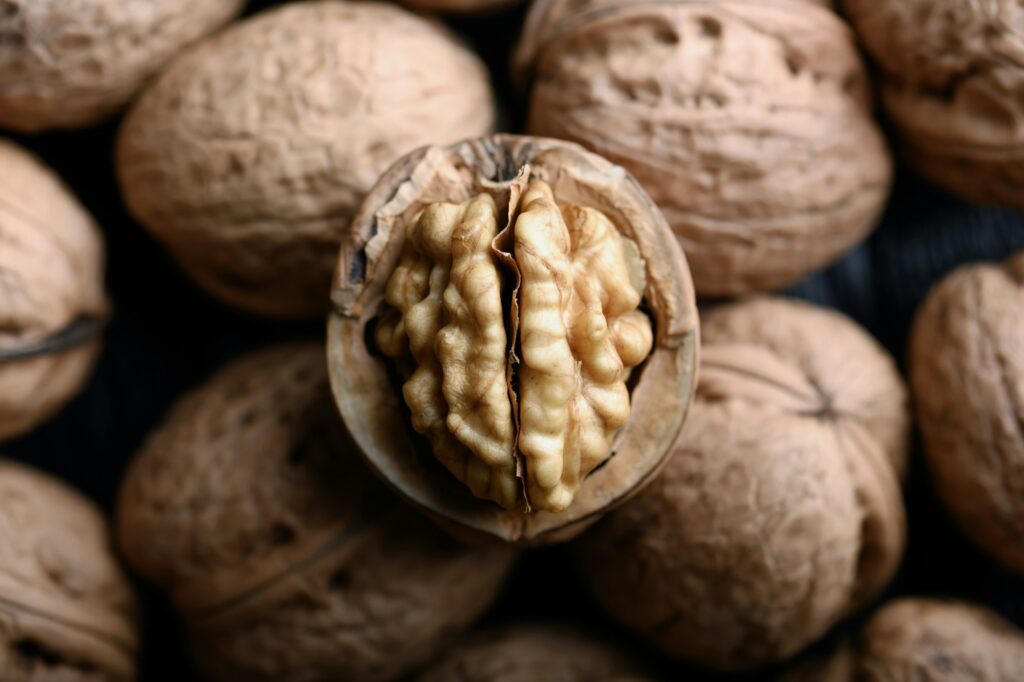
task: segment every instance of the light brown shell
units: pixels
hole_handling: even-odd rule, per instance
[[[402,0],[403,4],[416,11],[464,15],[485,15],[501,11],[518,4],[522,0]]]
[[[907,159],[926,177],[973,201],[996,202],[1024,208],[1024,109],[1018,93],[1024,86],[1024,7],[1011,0],[980,2],[973,0],[842,0],[842,7],[883,74],[882,87],[884,107],[899,131]]]
[[[242,11],[244,0],[28,0],[5,0],[0,3],[0,126],[30,132],[53,128],[72,128],[92,124],[115,112],[128,102],[149,78],[186,45],[215,30]]]
[[[179,402],[143,448],[123,483],[118,509],[119,544],[131,566],[166,590],[188,630],[196,663],[211,680],[391,680],[424,662],[458,632],[469,625],[496,597],[513,562],[513,553],[500,549],[474,550],[458,545],[405,508],[373,481],[356,456],[332,405],[320,344],[279,346],[238,359]]]
[[[968,537],[1012,569],[1024,575],[1024,314],[1024,251],[1002,264],[969,265],[953,272],[932,291],[917,314],[910,342],[911,381],[926,458],[938,493]]]
[[[91,502],[48,475],[0,458],[0,678],[7,682],[128,682],[135,678],[135,658],[138,645],[135,598],[128,580],[118,564],[110,544],[106,519]]]
[[[926,679],[930,682],[1015,682],[1024,679],[1024,633],[986,609],[964,603],[908,598],[891,602],[873,616],[862,632],[856,678],[852,676],[848,682],[897,682]]]
[[[658,211],[626,171],[568,142],[497,134],[451,146],[424,148],[398,161],[371,192],[353,221],[351,234],[341,248],[333,295],[335,310],[329,322],[328,356],[336,403],[362,454],[374,470],[400,494],[449,529],[467,536],[527,544],[558,541],[571,537],[647,483],[659,469],[682,424],[694,388],[697,347],[697,317],[687,265]],[[631,418],[612,443],[612,456],[584,480],[571,506],[564,512],[509,510],[479,500],[449,475],[415,439],[388,364],[366,342],[378,315],[387,280],[396,267],[410,218],[426,205],[441,201],[461,202],[483,191],[503,198],[501,211],[508,211],[510,193],[518,192],[528,168],[530,177],[548,182],[557,200],[587,206],[606,214],[623,236],[635,241],[645,262],[647,287],[643,295],[655,326],[654,351],[634,377]]]
[[[53,415],[83,387],[100,347],[95,323],[105,315],[107,307],[103,286],[104,244],[95,223],[57,176],[35,157],[14,144],[0,139],[0,440],[24,433]],[[75,328],[82,329],[92,321],[91,331],[73,339]]]
[[[550,625],[521,625],[477,633],[445,652],[442,657],[417,676],[416,682],[552,682],[641,682],[649,679],[643,673],[640,666],[606,642],[586,634],[578,627]]]
[[[730,670],[750,668],[784,659],[821,636],[841,618],[877,595],[894,574],[904,547],[904,514],[896,466],[906,457],[908,421],[905,391],[892,361],[866,333],[840,314],[799,302],[765,298],[734,304],[703,314],[701,380],[692,412],[665,470],[644,493],[614,513],[581,540],[578,553],[581,570],[596,598],[612,615],[672,655],[715,668]]]
[[[120,132],[117,153],[118,172],[127,207],[168,249],[186,272],[212,294],[229,303],[260,314],[293,317],[322,315],[329,307],[330,272],[353,211],[382,172],[401,155],[428,143],[446,143],[492,130],[495,109],[484,65],[442,26],[385,3],[296,2],[242,22],[177,59],[131,110]]]
[[[531,8],[516,57],[517,68],[532,84],[528,131],[575,141],[629,169],[662,210],[689,258],[698,295],[715,296],[781,288],[830,263],[871,231],[888,196],[892,164],[883,138],[872,118],[867,77],[848,28],[830,11],[803,0],[725,0],[716,2],[679,0],[538,0]]]

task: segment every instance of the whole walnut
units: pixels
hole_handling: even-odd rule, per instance
[[[1019,93],[1024,84],[1024,6],[1011,1],[978,2],[974,0],[842,0],[841,5],[865,46],[882,71],[882,94],[886,112],[897,128],[907,160],[925,176],[972,201],[995,202],[1024,208],[1024,124]]]
[[[89,214],[51,170],[27,151],[0,138],[0,440],[24,433],[52,416],[84,386],[100,347],[98,332],[108,307],[104,289],[104,247],[101,235]]]
[[[876,596],[894,575],[904,547],[904,515],[898,477],[906,459],[908,422],[906,393],[892,360],[864,331],[838,313],[794,301],[765,298],[717,308],[702,316],[701,378],[692,412],[663,473],[643,492],[582,538],[577,549],[581,572],[597,599],[610,614],[673,656],[723,670],[745,669],[785,659],[824,634],[840,619]]]
[[[117,516],[119,544],[130,565],[166,591],[187,629],[196,666],[211,680],[280,680],[327,681],[392,679],[425,662],[487,608],[500,591],[515,556],[506,549],[469,549],[447,538],[376,485],[352,451],[352,445],[332,406],[321,344],[275,346],[233,362],[177,404],[141,450],[122,486]]]
[[[640,666],[608,643],[567,625],[538,625],[513,626],[477,633],[448,650],[416,678],[416,682],[568,682],[642,682],[647,679]]]
[[[0,459],[0,678],[7,682],[128,682],[135,678],[135,659],[138,646],[137,611],[134,593],[112,550],[106,520],[93,503],[52,477],[11,461]]]
[[[91,125],[123,107],[153,74],[188,44],[213,31],[238,14],[246,0],[47,0],[3,0],[0,4],[0,125],[26,132]]]
[[[888,196],[892,170],[886,144],[871,116],[869,84],[849,29],[830,10],[805,0],[723,0],[709,3],[683,0],[537,0],[530,10],[516,57],[517,69],[532,83],[528,132],[576,141],[630,170],[662,210],[690,260],[698,296],[718,296],[783,287],[836,259],[871,231]]]
[[[240,23],[175,60],[131,110],[122,126],[117,147],[117,168],[127,207],[170,251],[181,267],[208,292],[229,303],[260,314],[291,317],[318,316],[328,311],[331,270],[353,211],[376,180],[399,156],[428,143],[446,143],[487,132],[493,127],[494,107],[487,73],[482,63],[440,25],[388,4],[347,2],[295,2]]]
[[[646,484],[663,463],[680,428],[694,390],[698,317],[686,262],[656,207],[625,171],[575,145],[555,140],[497,135],[446,146],[423,148],[399,161],[367,196],[340,251],[327,344],[337,405],[368,464],[405,497],[452,531],[527,545],[567,539]]]
[[[1012,569],[1024,575],[1024,317],[1024,251],[1002,264],[980,264],[965,266],[951,273],[930,293],[917,314],[910,341],[911,382],[926,458],[938,493],[968,537]]]

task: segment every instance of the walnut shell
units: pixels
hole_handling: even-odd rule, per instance
[[[703,316],[701,380],[691,415],[665,470],[642,495],[612,514],[579,542],[580,568],[594,595],[610,613],[672,655],[723,670],[745,669],[784,659],[824,634],[841,618],[877,595],[894,574],[904,547],[904,515],[897,470],[906,457],[908,421],[906,394],[892,360],[865,332],[838,313],[783,299],[757,299],[715,309]]]
[[[107,308],[104,290],[104,248],[102,237],[92,219],[57,176],[34,156],[14,144],[0,139],[0,324],[0,440],[24,433],[49,418],[83,388],[101,346],[97,333]]]
[[[0,125],[29,133],[52,128],[71,128],[90,125],[114,113],[129,101],[149,78],[186,45],[215,30],[241,12],[246,0],[75,0],[5,0],[0,3]]]
[[[871,231],[888,196],[892,161],[873,118],[866,75],[849,30],[829,9],[794,0],[725,0],[718,2],[631,0],[540,0],[531,7],[516,58],[519,71],[533,79],[528,131],[576,141],[630,170],[662,210],[689,258],[698,295],[716,296],[783,287],[835,260]]]
[[[648,679],[642,672],[640,666],[606,642],[581,633],[576,627],[547,625],[519,625],[475,634],[444,653],[440,660],[431,665],[416,678],[416,682],[552,682],[642,682]]]
[[[118,507],[118,534],[121,548],[132,567],[165,589],[187,628],[197,666],[213,680],[384,680],[400,676],[434,655],[448,640],[469,624],[497,597],[515,556],[505,549],[470,550],[445,537],[375,484],[358,459],[332,405],[321,345],[283,345],[251,355],[232,363],[178,403],[143,448],[123,484]]]
[[[527,544],[566,539],[644,485],[659,468],[681,425],[693,391],[697,341],[696,311],[686,263],[656,208],[622,169],[571,144],[553,140],[500,135],[449,146],[424,148],[398,162],[369,194],[338,257],[328,346],[331,376],[338,408],[370,466],[405,497],[455,532]],[[483,330],[463,346],[471,352],[446,357],[455,322],[437,332],[443,290],[450,273],[443,266],[411,262],[407,242],[442,251],[440,244],[477,244],[491,248],[475,278],[457,277],[458,259],[449,250],[451,286],[443,294],[445,310],[454,315],[452,291],[479,308],[475,318],[453,332]],[[486,447],[470,448],[492,471],[479,477],[465,461],[446,455],[438,443],[468,420],[501,457],[489,455]],[[466,383],[471,390],[497,385],[495,395],[475,396],[464,417],[448,390],[448,377],[467,367],[483,375]],[[491,225],[485,235],[423,239],[424,220],[437,227],[439,211],[471,226]],[[396,331],[418,364],[400,393],[393,388]],[[505,485],[490,486],[499,475],[525,487],[525,504],[502,509],[473,495],[505,503]],[[589,312],[561,309],[591,286],[602,319],[577,325]],[[564,232],[588,235],[587,257],[568,268],[556,253],[574,243]],[[427,436],[446,472],[432,456],[409,457],[418,447],[413,429]],[[564,457],[550,471],[542,447],[550,446]],[[609,370],[607,384],[587,383],[601,368]],[[600,335],[608,354],[583,348]],[[400,299],[412,290],[421,305],[415,311]],[[420,334],[423,319],[433,320],[434,333]],[[458,291],[464,279],[484,293]],[[634,310],[642,297],[650,317]],[[398,323],[390,307],[406,308]],[[625,384],[629,367],[644,363]],[[606,251],[604,236],[618,233]],[[573,442],[590,454],[577,457]],[[403,411],[402,391],[412,419]],[[558,494],[547,497],[548,482]],[[444,395],[436,388],[444,377]],[[570,490],[568,502],[557,496]],[[563,476],[572,467],[572,481]]]
[[[484,15],[501,11],[518,4],[521,0],[402,0],[402,3],[415,11],[465,15]]]
[[[134,679],[138,640],[135,596],[111,549],[106,520],[93,503],[50,476],[7,460],[0,460],[0,677],[7,682],[127,682]]]
[[[446,143],[492,130],[495,109],[484,65],[440,25],[393,6],[379,3],[299,2],[281,7],[242,22],[177,59],[131,110],[121,129],[117,152],[118,172],[127,207],[170,251],[181,267],[210,293],[231,304],[259,314],[298,317],[326,313],[331,271],[351,214],[379,176],[399,156],[428,143]]]
[[[910,341],[911,379],[925,454],[937,492],[969,538],[1011,568],[1024,575],[1024,318],[1024,251],[1003,264],[969,265],[956,270],[933,289],[917,314]]]
[[[1024,118],[1019,93],[1024,84],[1024,8],[1019,3],[1002,1],[981,3],[970,0],[843,0],[842,6],[869,53],[881,67],[883,102],[888,115],[898,129],[908,161],[927,178],[973,201],[1000,203],[1024,208]]]

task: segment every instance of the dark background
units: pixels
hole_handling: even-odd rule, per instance
[[[206,296],[181,275],[158,245],[125,214],[115,182],[111,149],[118,124],[117,120],[85,131],[12,137],[44,158],[63,176],[100,224],[108,241],[108,285],[115,304],[115,316],[106,331],[104,351],[88,388],[55,419],[24,438],[2,444],[3,454],[32,463],[65,479],[111,510],[123,469],[143,439],[176,397],[231,358],[279,340],[320,335],[322,323],[291,324],[256,319],[230,309]],[[792,288],[790,294],[845,311],[872,332],[905,368],[905,340],[914,311],[929,287],[957,264],[979,260],[999,260],[1024,247],[1024,214],[998,208],[967,205],[900,168],[890,204],[878,230],[837,264]],[[933,497],[916,448],[906,494],[911,531],[905,564],[888,594],[926,594],[962,597],[985,603],[1024,628],[1024,581],[1003,571],[968,544]],[[486,619],[494,623],[519,618],[567,617],[604,621],[562,565],[562,553],[556,548],[531,553],[519,567],[508,593]],[[513,131],[521,118],[522,102],[514,97],[507,75],[507,58],[522,19],[521,8],[479,19],[461,19],[451,22],[489,62]],[[192,679],[178,645],[174,622],[156,595],[149,595],[142,681]],[[639,652],[674,678],[682,672],[634,642]],[[562,583],[538,593],[534,585],[550,584],[552,573],[564,576]],[[250,13],[275,3],[265,0],[250,3]],[[688,680],[700,677],[693,671],[686,671]]]

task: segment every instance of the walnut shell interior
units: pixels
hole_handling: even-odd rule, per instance
[[[404,158],[383,177],[359,211],[341,251],[335,280],[328,346],[332,383],[339,409],[369,465],[411,502],[447,524],[477,534],[520,542],[560,539],[577,531],[646,482],[660,466],[683,421],[693,391],[697,341],[697,317],[687,265],[661,215],[626,171],[572,144],[551,140],[500,135],[449,146],[424,148]],[[503,365],[510,382],[511,407],[520,437],[529,425],[530,382],[530,324],[544,324],[530,316],[531,308],[543,316],[543,306],[530,303],[531,291],[567,291],[543,280],[552,270],[550,261],[538,260],[535,278],[528,265],[511,256],[529,251],[522,243],[530,230],[518,231],[524,206],[538,209],[534,249],[549,248],[555,233],[546,231],[559,206],[575,205],[601,214],[625,245],[617,257],[626,288],[634,281],[652,327],[651,351],[630,380],[631,417],[617,433],[598,433],[610,443],[567,504],[523,504],[507,509],[478,500],[439,465],[412,429],[400,392],[396,390],[393,364],[377,350],[373,338],[381,316],[387,314],[388,284],[402,262],[407,234],[416,232],[417,221],[437,203],[459,204],[487,194],[484,213],[494,218],[495,245],[519,243],[504,250],[507,283],[519,295],[505,299],[507,347],[493,358],[508,353]],[[516,475],[527,483],[526,503],[530,502],[529,459],[521,457],[524,444],[520,438],[515,455]],[[540,352],[544,362],[557,362],[555,350]],[[609,263],[600,264],[601,272],[611,272]]]

